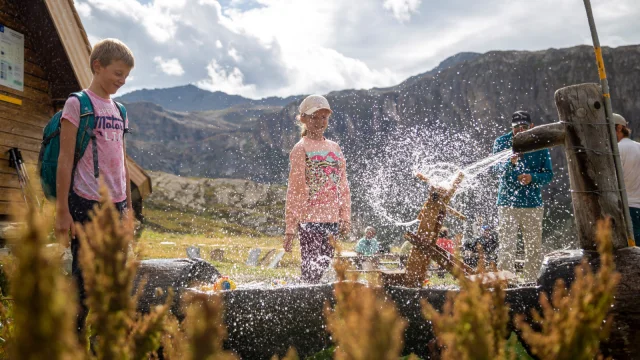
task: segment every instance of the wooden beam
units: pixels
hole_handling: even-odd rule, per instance
[[[533,127],[535,128],[516,134],[513,138],[513,153],[525,153],[564,144],[566,135],[565,124],[561,123],[554,123]]]
[[[89,65],[89,58],[91,49],[83,26],[79,18],[75,13],[75,9],[72,1],[64,0],[44,0],[54,24],[60,38],[64,47],[78,82],[82,88],[88,88],[92,80],[92,76]]]

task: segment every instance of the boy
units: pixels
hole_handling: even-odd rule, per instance
[[[93,77],[91,84],[84,92],[90,99],[93,106],[95,122],[96,149],[91,141],[74,169],[74,156],[81,111],[79,99],[74,96],[68,98],[63,109],[61,125],[60,146],[56,183],[57,198],[56,203],[56,233],[59,238],[67,239],[71,231],[72,275],[77,283],[80,307],[77,319],[78,332],[82,331],[88,311],[84,301],[86,297],[84,287],[83,278],[78,259],[79,243],[75,236],[74,222],[85,223],[89,221],[89,213],[100,199],[99,191],[100,183],[104,183],[116,207],[122,215],[127,216],[127,209],[131,209],[130,179],[126,161],[126,149],[124,139],[125,129],[128,129],[128,119],[122,119],[119,108],[111,98],[124,83],[134,65],[134,56],[125,44],[115,39],[106,39],[99,42],[94,46],[90,56],[90,64]],[[97,154],[99,173],[94,172],[94,154]]]
[[[376,232],[375,228],[369,226],[365,230],[365,237],[359,240],[355,248],[355,252],[361,255],[369,256],[378,253],[379,247],[377,240],[375,238]]]

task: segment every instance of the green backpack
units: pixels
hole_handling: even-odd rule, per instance
[[[58,111],[51,119],[44,129],[38,161],[38,167],[40,174],[40,179],[44,194],[48,199],[53,200],[56,198],[56,185],[58,158],[60,151],[60,134],[62,115],[62,111]],[[94,173],[95,178],[99,178],[99,169],[96,137],[94,133],[95,125],[94,109],[89,96],[83,91],[70,94],[78,99],[80,104],[80,120],[77,133],[72,174],[71,186],[73,186],[73,178],[78,161],[81,159],[90,141],[92,142]],[[115,102],[118,107],[123,121],[126,119],[126,109],[122,104]]]

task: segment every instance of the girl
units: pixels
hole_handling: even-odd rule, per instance
[[[311,95],[304,99],[299,107],[300,114],[296,117],[302,125],[302,138],[293,148],[290,154],[290,170],[285,213],[286,227],[284,242],[284,250],[290,253],[296,232],[300,241],[302,262],[301,266],[302,280],[311,283],[317,283],[333,258],[334,250],[329,241],[329,235],[347,234],[350,229],[351,198],[346,176],[346,165],[344,157],[338,144],[323,137],[327,128],[329,118],[332,113],[327,99],[319,95]]]

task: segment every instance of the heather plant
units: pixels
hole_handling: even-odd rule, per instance
[[[327,303],[324,310],[328,329],[336,346],[334,358],[355,360],[398,359],[403,348],[403,335],[408,322],[400,317],[393,303],[386,300],[376,288],[363,285],[356,282],[357,274],[347,275],[348,264],[343,261],[337,260],[335,267],[338,280],[334,288],[336,303],[333,310]]]
[[[10,281],[13,285],[11,291],[13,301],[12,312],[13,322],[8,319],[7,308],[3,307],[3,335],[11,334],[9,341],[9,358],[22,360],[59,359],[69,360],[82,358],[83,353],[78,343],[76,332],[74,328],[76,308],[72,304],[76,304],[72,285],[62,272],[59,258],[45,249],[51,223],[50,218],[38,213],[32,205],[21,220],[25,224],[13,244],[15,267],[10,276]]]
[[[570,360],[593,359],[599,352],[600,343],[608,337],[612,322],[612,316],[608,314],[613,304],[616,287],[620,279],[620,275],[615,270],[612,252],[611,227],[610,219],[598,221],[596,236],[597,247],[600,259],[600,267],[595,274],[585,259],[575,270],[575,279],[568,292],[563,280],[556,281],[551,300],[544,293],[539,296],[543,314],[533,310],[533,319],[540,327],[540,331],[534,330],[520,315],[516,319],[516,326],[522,330],[522,337],[529,345],[533,354],[542,359],[559,360]]]
[[[281,358],[276,355],[272,356],[271,360],[299,360],[299,357],[297,352],[294,347],[290,347],[287,352],[283,358]]]
[[[8,344],[12,342],[14,328],[13,317],[13,299],[7,297],[8,293],[8,275],[6,269],[9,268],[11,270],[13,263],[9,262],[0,263],[0,284],[1,286],[0,291],[0,359],[8,358]]]
[[[14,329],[12,311],[12,301],[3,298],[0,302],[0,359],[8,358],[8,344],[13,341],[13,331]]]
[[[145,359],[158,348],[163,330],[163,324],[172,296],[167,301],[164,305],[155,307],[147,316],[141,316],[136,313],[137,296],[132,296],[134,278],[138,263],[129,251],[133,236],[133,222],[129,217],[122,222],[104,186],[101,190],[100,206],[96,208],[91,221],[78,227],[77,233],[81,245],[79,259],[83,274],[87,296],[86,303],[90,310],[87,321],[95,338],[93,342],[93,351],[98,359]]]
[[[170,316],[165,319],[164,330],[161,336],[162,351],[163,359],[168,360],[180,360],[188,358],[189,351],[188,347],[189,343],[185,333],[182,328],[180,323],[175,316]]]
[[[460,289],[459,294],[449,293],[441,314],[427,302],[422,300],[423,314],[427,320],[431,321],[437,338],[437,343],[440,347],[442,359],[447,360],[453,360],[482,359],[487,360],[506,359],[511,357],[506,351],[508,331],[507,326],[509,319],[509,308],[505,301],[505,282],[488,277],[484,270],[484,260],[481,253],[478,274],[471,278],[465,277],[463,273],[457,270],[454,274],[459,283]]]
[[[237,356],[231,352],[223,349],[223,343],[227,336],[227,331],[223,321],[223,315],[224,307],[222,299],[220,295],[209,295],[202,293],[193,293],[188,295],[186,302],[187,306],[186,311],[186,316],[183,326],[189,345],[188,353],[182,358],[196,360],[225,360],[237,359]]]

